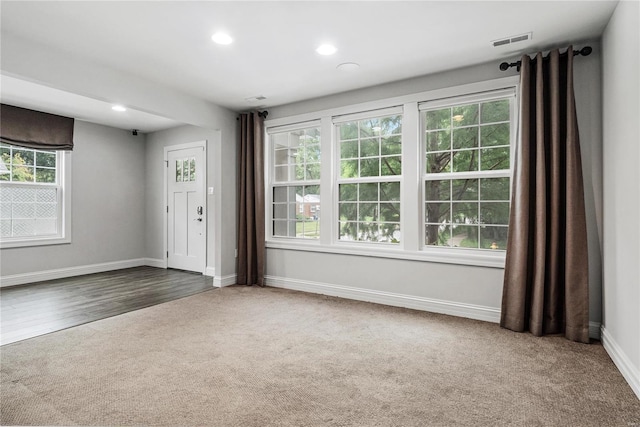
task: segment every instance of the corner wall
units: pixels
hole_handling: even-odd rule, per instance
[[[207,273],[215,276],[217,285],[224,276],[226,281],[235,281],[235,259],[236,223],[235,206],[236,202],[235,181],[235,131],[228,123],[235,124],[235,116],[230,112],[221,121],[225,130],[215,130],[187,125],[147,134],[145,157],[146,172],[145,179],[145,238],[146,256],[158,265],[162,264],[166,258],[163,252],[164,244],[163,240],[165,223],[164,186],[165,173],[164,156],[164,147],[186,143],[207,140],[207,187],[214,187],[214,195],[206,195],[206,208],[208,225],[207,240]]]
[[[620,1],[604,32],[602,40],[603,52],[602,72],[603,76],[603,148],[604,192],[604,284],[603,343],[606,349],[636,394],[640,398],[640,147],[640,70],[639,66],[640,48],[640,4],[636,1]]]

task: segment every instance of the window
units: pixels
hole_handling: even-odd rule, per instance
[[[422,104],[423,143],[425,164],[424,177],[424,242],[427,247],[434,246],[500,250],[506,249],[510,199],[511,120],[514,96],[506,96],[498,92],[470,102],[451,100],[444,106],[440,100],[436,105]]]
[[[399,243],[401,238],[400,217],[400,179],[402,175],[401,143],[402,123],[402,115],[387,116],[340,122],[336,124],[340,166],[338,182],[339,240],[348,241]]]
[[[267,207],[267,248],[349,254],[494,267],[504,267],[510,205],[512,150],[517,128],[517,76],[430,91],[268,120],[265,124],[268,134],[266,183]]]
[[[273,237],[284,237],[306,239],[318,239],[320,235],[320,156],[321,152],[320,141],[320,126],[311,126],[303,128],[281,131],[275,131],[269,134],[269,146],[271,151],[272,231]]]
[[[0,240],[3,247],[22,246],[46,243],[61,243],[61,239],[65,237],[64,204],[63,198],[64,164],[65,152],[29,149],[0,143]]]
[[[175,182],[196,182],[196,160],[194,156],[189,158],[178,159],[175,161],[176,171],[176,177]]]

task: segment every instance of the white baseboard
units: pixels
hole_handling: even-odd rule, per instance
[[[269,286],[302,291],[382,304],[387,305],[408,308],[451,315],[496,323],[500,323],[500,309],[496,308],[462,303],[452,301],[440,300],[373,290],[294,279],[266,275],[265,283]],[[589,338],[600,339],[600,322],[589,322]]]
[[[141,258],[137,259],[127,260],[80,266],[49,270],[5,276],[0,276],[0,287],[5,287],[56,279],[103,272],[108,271],[135,267],[149,265],[147,262],[154,259]]]
[[[640,400],[640,369],[632,364],[632,363],[618,344],[603,326],[601,329],[601,333],[602,343],[604,348],[635,394]]]
[[[372,302],[387,305],[420,310],[497,323],[500,321],[500,310],[496,308],[428,298],[351,287],[272,276],[265,276],[265,284],[269,286],[302,291],[327,295],[362,301]]]
[[[220,277],[214,277],[213,282],[213,286],[216,287],[223,287],[232,285],[236,284],[236,274],[231,274],[233,275],[229,275]]]
[[[162,259],[144,258],[144,265],[153,267],[166,269],[167,267],[166,262],[167,261]]]
[[[204,275],[212,277],[215,277],[215,267],[207,266],[206,266]]]

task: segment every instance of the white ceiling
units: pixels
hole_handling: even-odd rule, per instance
[[[236,111],[279,105],[490,61],[516,60],[521,54],[599,38],[616,5],[616,1],[354,1],[228,1],[210,1],[38,2],[1,0],[1,34],[20,38],[80,57],[86,61],[133,75]],[[26,84],[21,85],[2,77],[2,102],[10,100],[16,105],[43,102],[50,109],[74,111],[70,105],[81,101],[36,86],[32,94]],[[532,41],[495,48],[490,41],[533,31]],[[234,44],[223,46],[213,44],[211,34],[224,29],[234,38]],[[324,57],[315,52],[316,46],[326,42],[332,43],[339,49],[335,55]],[[144,114],[132,121],[112,126],[143,129],[146,118]],[[147,127],[150,131],[172,125],[166,118],[152,118]],[[349,72],[338,70],[335,66],[345,62],[357,62],[361,68]],[[249,102],[244,99],[259,95],[266,96],[264,101]],[[106,94],[93,102],[109,102]],[[99,117],[85,119],[100,122],[100,112],[92,112]],[[27,100],[19,100],[22,92]]]
[[[183,124],[177,121],[129,108],[125,113],[112,110],[110,103],[103,101],[15,78],[3,75],[0,78],[2,102],[8,104],[41,111],[49,112],[80,120],[98,123],[117,128],[136,130],[145,133],[175,127]]]

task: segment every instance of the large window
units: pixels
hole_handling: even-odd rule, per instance
[[[495,98],[497,95],[487,95],[485,100],[457,103],[453,100],[450,105],[424,105],[422,115],[425,160],[424,181],[425,245],[482,249],[504,250],[506,246],[509,213],[511,122],[513,96]]]
[[[402,148],[401,144],[402,132],[402,115],[395,115],[340,122],[336,124],[336,128],[339,150],[340,165],[338,182],[339,240],[372,242],[399,243],[401,238],[400,209],[400,179],[402,175]]]
[[[267,247],[499,267],[504,265],[509,216],[513,145],[517,129],[517,77],[402,96],[267,121],[268,144],[267,209]]]
[[[319,219],[321,214],[320,197],[320,156],[321,152],[320,143],[320,129],[317,125],[303,128],[283,131],[276,131],[269,134],[269,143],[271,151],[272,182],[272,236],[277,237],[289,237],[305,239],[318,239],[320,234]]]
[[[0,241],[4,247],[19,246],[56,240],[64,237],[65,232],[63,190],[64,175],[63,168],[65,153],[60,151],[36,150],[1,144],[0,149]]]

